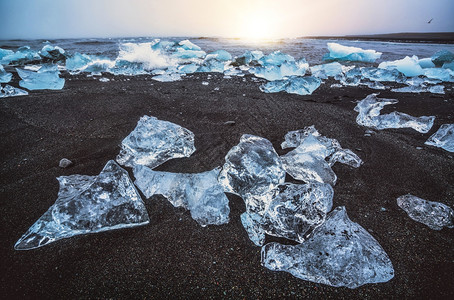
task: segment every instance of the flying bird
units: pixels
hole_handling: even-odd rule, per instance
[[[433,20],[433,18],[432,18],[426,23],[430,24]]]

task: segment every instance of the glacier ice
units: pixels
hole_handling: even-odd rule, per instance
[[[2,65],[0,63],[0,83],[6,83],[10,82],[12,78],[12,74],[5,71]]]
[[[152,77],[152,79],[157,81],[164,82],[171,82],[178,81],[182,79],[181,74],[178,74],[166,73],[164,74],[163,74]]]
[[[205,59],[211,59],[213,58],[219,61],[228,61],[232,60],[232,55],[228,52],[224,50],[218,50],[207,54],[207,55]]]
[[[329,51],[323,58],[325,60],[335,61],[333,60],[342,61],[348,61],[369,62],[374,62],[381,57],[382,53],[374,50],[366,50],[356,47],[352,47],[341,45],[337,43],[326,43]]]
[[[446,69],[450,69],[450,70],[454,71],[454,61],[451,61],[453,62],[445,63],[443,64],[442,68]]]
[[[263,246],[265,242],[265,232],[263,228],[261,226],[262,216],[257,213],[249,212],[243,212],[240,217],[242,224],[246,231],[250,240],[257,246]]]
[[[2,49],[0,56],[2,56],[0,60],[0,64],[4,65],[11,64],[18,65],[32,62],[41,60],[41,58],[38,53],[32,50],[31,50],[29,46],[24,46],[19,48],[16,52],[9,50]]]
[[[294,246],[275,243],[269,243],[262,247],[261,256],[262,265],[273,271],[285,271],[290,273],[294,276],[301,279],[337,287],[344,286],[352,289],[368,283],[386,282],[393,278],[394,270],[389,257],[380,245],[364,228],[349,219],[344,207],[338,207],[328,214],[325,222],[314,230],[309,239],[302,243]]]
[[[397,205],[405,211],[411,219],[424,224],[430,228],[434,230],[441,230],[443,227],[454,228],[454,210],[450,207],[442,203],[429,201],[420,198],[410,194],[406,194],[397,198]]]
[[[306,72],[309,67],[308,62],[303,58],[296,61],[292,56],[279,52],[281,51],[275,51],[266,56],[262,56],[257,62],[258,65],[250,69],[249,72],[253,74],[257,77],[263,78],[272,81],[277,80],[281,80],[289,76],[303,76]]]
[[[189,130],[171,122],[159,120],[157,118],[144,115],[140,119],[136,127],[121,143],[121,151],[115,160],[122,165],[132,167],[135,165],[144,165],[153,169],[163,163],[170,159],[184,157],[189,157],[195,151],[194,142],[194,134]]]
[[[98,176],[71,175],[58,177],[60,188],[56,202],[30,228],[17,242],[14,247],[17,250],[26,250],[40,247],[60,239],[82,234],[100,232],[115,229],[131,227],[148,224],[149,217],[144,204],[138,192],[129,177],[127,172],[111,160],[106,165]]]
[[[192,218],[198,222],[201,226],[228,224],[230,208],[228,199],[224,193],[223,188],[217,180],[220,170],[219,168],[206,172],[194,174],[187,174],[156,171],[142,165],[136,165],[133,169],[136,185],[143,193],[148,198],[159,193],[168,199],[170,203],[176,207],[183,207],[190,210]]]
[[[360,167],[363,162],[352,150],[348,149],[337,149],[331,156],[329,160],[329,165],[332,166],[337,162],[348,165],[352,167],[356,168]]]
[[[85,54],[76,53],[74,54],[69,56],[66,60],[65,66],[68,71],[79,71],[83,69],[86,65],[92,61],[91,57]]]
[[[263,195],[269,192],[285,180],[285,173],[280,159],[273,147],[270,141],[264,138],[248,134],[244,134],[241,138],[239,144],[233,147],[227,154],[225,158],[225,162],[218,179],[225,191],[239,195],[244,199],[251,195]],[[253,211],[257,209],[261,210],[261,208],[249,207],[246,201],[247,210]]]
[[[404,74],[400,72],[396,69],[385,69],[370,67],[368,68],[361,68],[361,74],[363,77],[368,79],[372,81],[377,81],[381,82],[385,81],[390,82],[396,82],[400,83],[405,81],[406,78]]]
[[[0,98],[10,97],[17,96],[23,96],[28,95],[28,92],[24,90],[10,86],[11,85],[6,85],[2,88],[0,85]]]
[[[424,74],[424,70],[423,69],[419,64],[419,60],[417,56],[416,56],[411,57],[407,56],[403,59],[394,61],[389,61],[383,62],[379,64],[378,68],[386,69],[390,69],[391,70],[395,69],[402,73],[406,76],[410,77],[422,75]]]
[[[59,71],[57,66],[43,66],[36,72],[16,68],[18,74],[22,79],[19,83],[20,86],[26,88],[30,90],[35,90],[46,89],[57,90],[62,89],[65,83],[65,79],[59,77]]]
[[[431,58],[422,58],[424,59],[420,59],[419,58],[418,63],[421,67],[425,69],[426,68],[434,68],[435,66],[435,64],[433,63]]]
[[[231,64],[234,66],[238,66],[254,64],[255,65],[260,65],[259,61],[264,55],[262,51],[257,51],[259,50],[252,51],[246,50],[245,53],[240,56],[234,58],[233,62]]]
[[[440,127],[424,144],[442,148],[443,149],[450,152],[454,152],[454,124],[444,124],[440,126]]]
[[[436,65],[435,66],[439,67],[443,66],[444,63],[449,63],[453,61],[454,61],[454,54],[451,52],[447,50],[443,50],[436,52],[431,58],[432,62]]]
[[[65,50],[58,46],[54,46],[47,44],[40,50],[38,54],[42,57],[44,61],[50,61],[55,62],[60,61],[64,61],[66,58]]]
[[[424,74],[427,78],[439,80],[445,82],[454,82],[454,71],[450,69],[444,68],[429,68],[424,70]]]
[[[311,76],[302,77],[296,76],[291,76],[287,78],[282,80],[277,80],[268,82],[260,86],[260,91],[267,93],[274,93],[282,91],[289,93],[301,95],[311,95],[321,84],[321,79]]]
[[[354,109],[359,113],[356,120],[359,125],[370,127],[380,130],[390,128],[412,128],[417,131],[423,133],[427,133],[433,125],[435,117],[433,116],[428,116],[414,117],[404,113],[394,112],[388,114],[380,115],[380,112],[385,105],[394,104],[399,102],[395,99],[378,98],[376,94],[371,94],[359,102]]]
[[[329,77],[334,77],[342,74],[343,73],[343,69],[341,64],[337,62],[333,62],[331,63],[318,65],[311,67],[310,68],[312,75],[321,79],[326,79]]]

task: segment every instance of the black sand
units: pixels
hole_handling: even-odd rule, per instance
[[[424,141],[444,123],[454,123],[454,96],[452,90],[445,95],[381,93],[381,97],[397,98],[399,103],[383,111],[397,110],[413,115],[436,115],[435,125],[427,135],[408,129],[385,130],[368,137],[364,136],[365,128],[356,124],[355,102],[375,91],[363,87],[332,89],[329,84],[322,85],[312,96],[261,93],[251,77],[227,79],[215,74],[208,80],[205,73],[172,83],[161,83],[150,80],[150,76],[120,77],[106,83],[83,76],[70,77],[62,91],[36,91],[25,97],[0,99],[1,193],[1,273],[0,289],[3,299],[144,298],[282,298],[452,298],[454,294],[454,230],[435,231],[412,220],[396,204],[396,197],[410,193],[426,199],[454,206],[454,167],[453,154],[437,148],[424,146]],[[238,218],[245,208],[241,198],[229,194],[232,221],[227,225],[202,228],[192,219],[187,211],[176,209],[160,196],[145,201],[152,222],[146,226],[64,239],[38,249],[27,251],[15,251],[12,246],[21,236],[56,200],[58,189],[57,176],[75,174],[97,175],[108,160],[118,155],[120,142],[135,126],[139,118],[145,114],[176,123],[194,132],[197,150],[190,158],[171,160],[157,169],[175,172],[202,172],[223,164],[225,155],[246,132],[270,139],[279,154],[283,154],[280,145],[286,132],[312,124],[325,136],[338,139],[343,147],[353,149],[365,162],[358,170],[338,163],[333,168],[339,178],[335,190],[334,206],[346,206],[349,217],[371,232],[389,255],[395,269],[395,277],[387,283],[369,284],[356,289],[336,288],[301,280],[283,272],[272,272],[260,265],[260,249],[250,242]],[[61,170],[57,163],[64,157],[74,160],[75,166]],[[235,121],[235,125],[224,125],[225,121]],[[202,81],[210,81],[208,86],[201,85]]]

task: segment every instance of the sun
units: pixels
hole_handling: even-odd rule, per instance
[[[279,23],[278,19],[269,11],[262,10],[258,10],[249,15],[245,16],[242,24],[240,37],[252,40],[263,39],[271,39],[278,38],[279,30]]]

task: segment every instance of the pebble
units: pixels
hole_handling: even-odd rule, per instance
[[[226,125],[232,126],[236,124],[236,122],[234,121],[227,121],[223,124]]]

